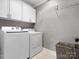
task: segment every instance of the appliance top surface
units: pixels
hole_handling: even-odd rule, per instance
[[[33,32],[31,31],[28,33],[32,34],[43,33],[41,32]]]

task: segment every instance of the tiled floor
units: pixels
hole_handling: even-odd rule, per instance
[[[56,59],[56,52],[49,50],[44,48],[42,52],[41,52],[37,55],[32,58],[33,59]]]

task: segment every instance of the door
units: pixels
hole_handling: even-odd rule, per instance
[[[8,8],[9,4],[9,0],[0,0],[0,17],[5,17],[6,19],[9,11],[8,10],[9,6]]]
[[[38,53],[42,50],[42,33],[30,33],[30,57],[32,57]]]
[[[30,22],[35,22],[36,18],[35,14],[36,16],[36,12],[34,8],[26,3],[27,2],[23,2],[23,18],[22,16],[23,20],[23,21]]]
[[[36,23],[36,10],[31,8],[30,11],[31,12],[30,15],[30,22]]]
[[[4,43],[4,34],[1,30],[0,32],[0,59],[3,59],[4,57],[3,51],[4,47],[3,49]]]
[[[29,19],[30,21],[30,16],[29,5],[27,5],[24,1],[23,4],[23,21],[30,22]]]
[[[28,33],[24,32],[26,33],[7,33],[5,34],[4,45],[4,59],[27,59],[29,56],[29,37]]]
[[[17,20],[21,21],[22,17],[22,0],[10,0],[10,12],[11,18]]]

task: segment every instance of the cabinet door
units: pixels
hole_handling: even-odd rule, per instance
[[[30,22],[35,22],[35,17],[36,19],[35,14],[35,9],[34,9],[29,5],[27,3],[23,2],[23,21]]]
[[[36,10],[34,9],[30,9],[30,13],[31,11],[30,16],[30,22],[36,23]]]
[[[8,12],[8,2],[10,1],[6,0],[0,0],[0,17],[5,17],[6,19]]]
[[[21,20],[21,19],[22,15],[21,17],[22,13],[21,15],[22,11],[22,1],[20,0],[10,0],[10,12],[11,18],[17,20]]]

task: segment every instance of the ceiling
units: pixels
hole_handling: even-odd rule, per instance
[[[25,0],[25,1],[35,8],[43,4],[49,0]]]

